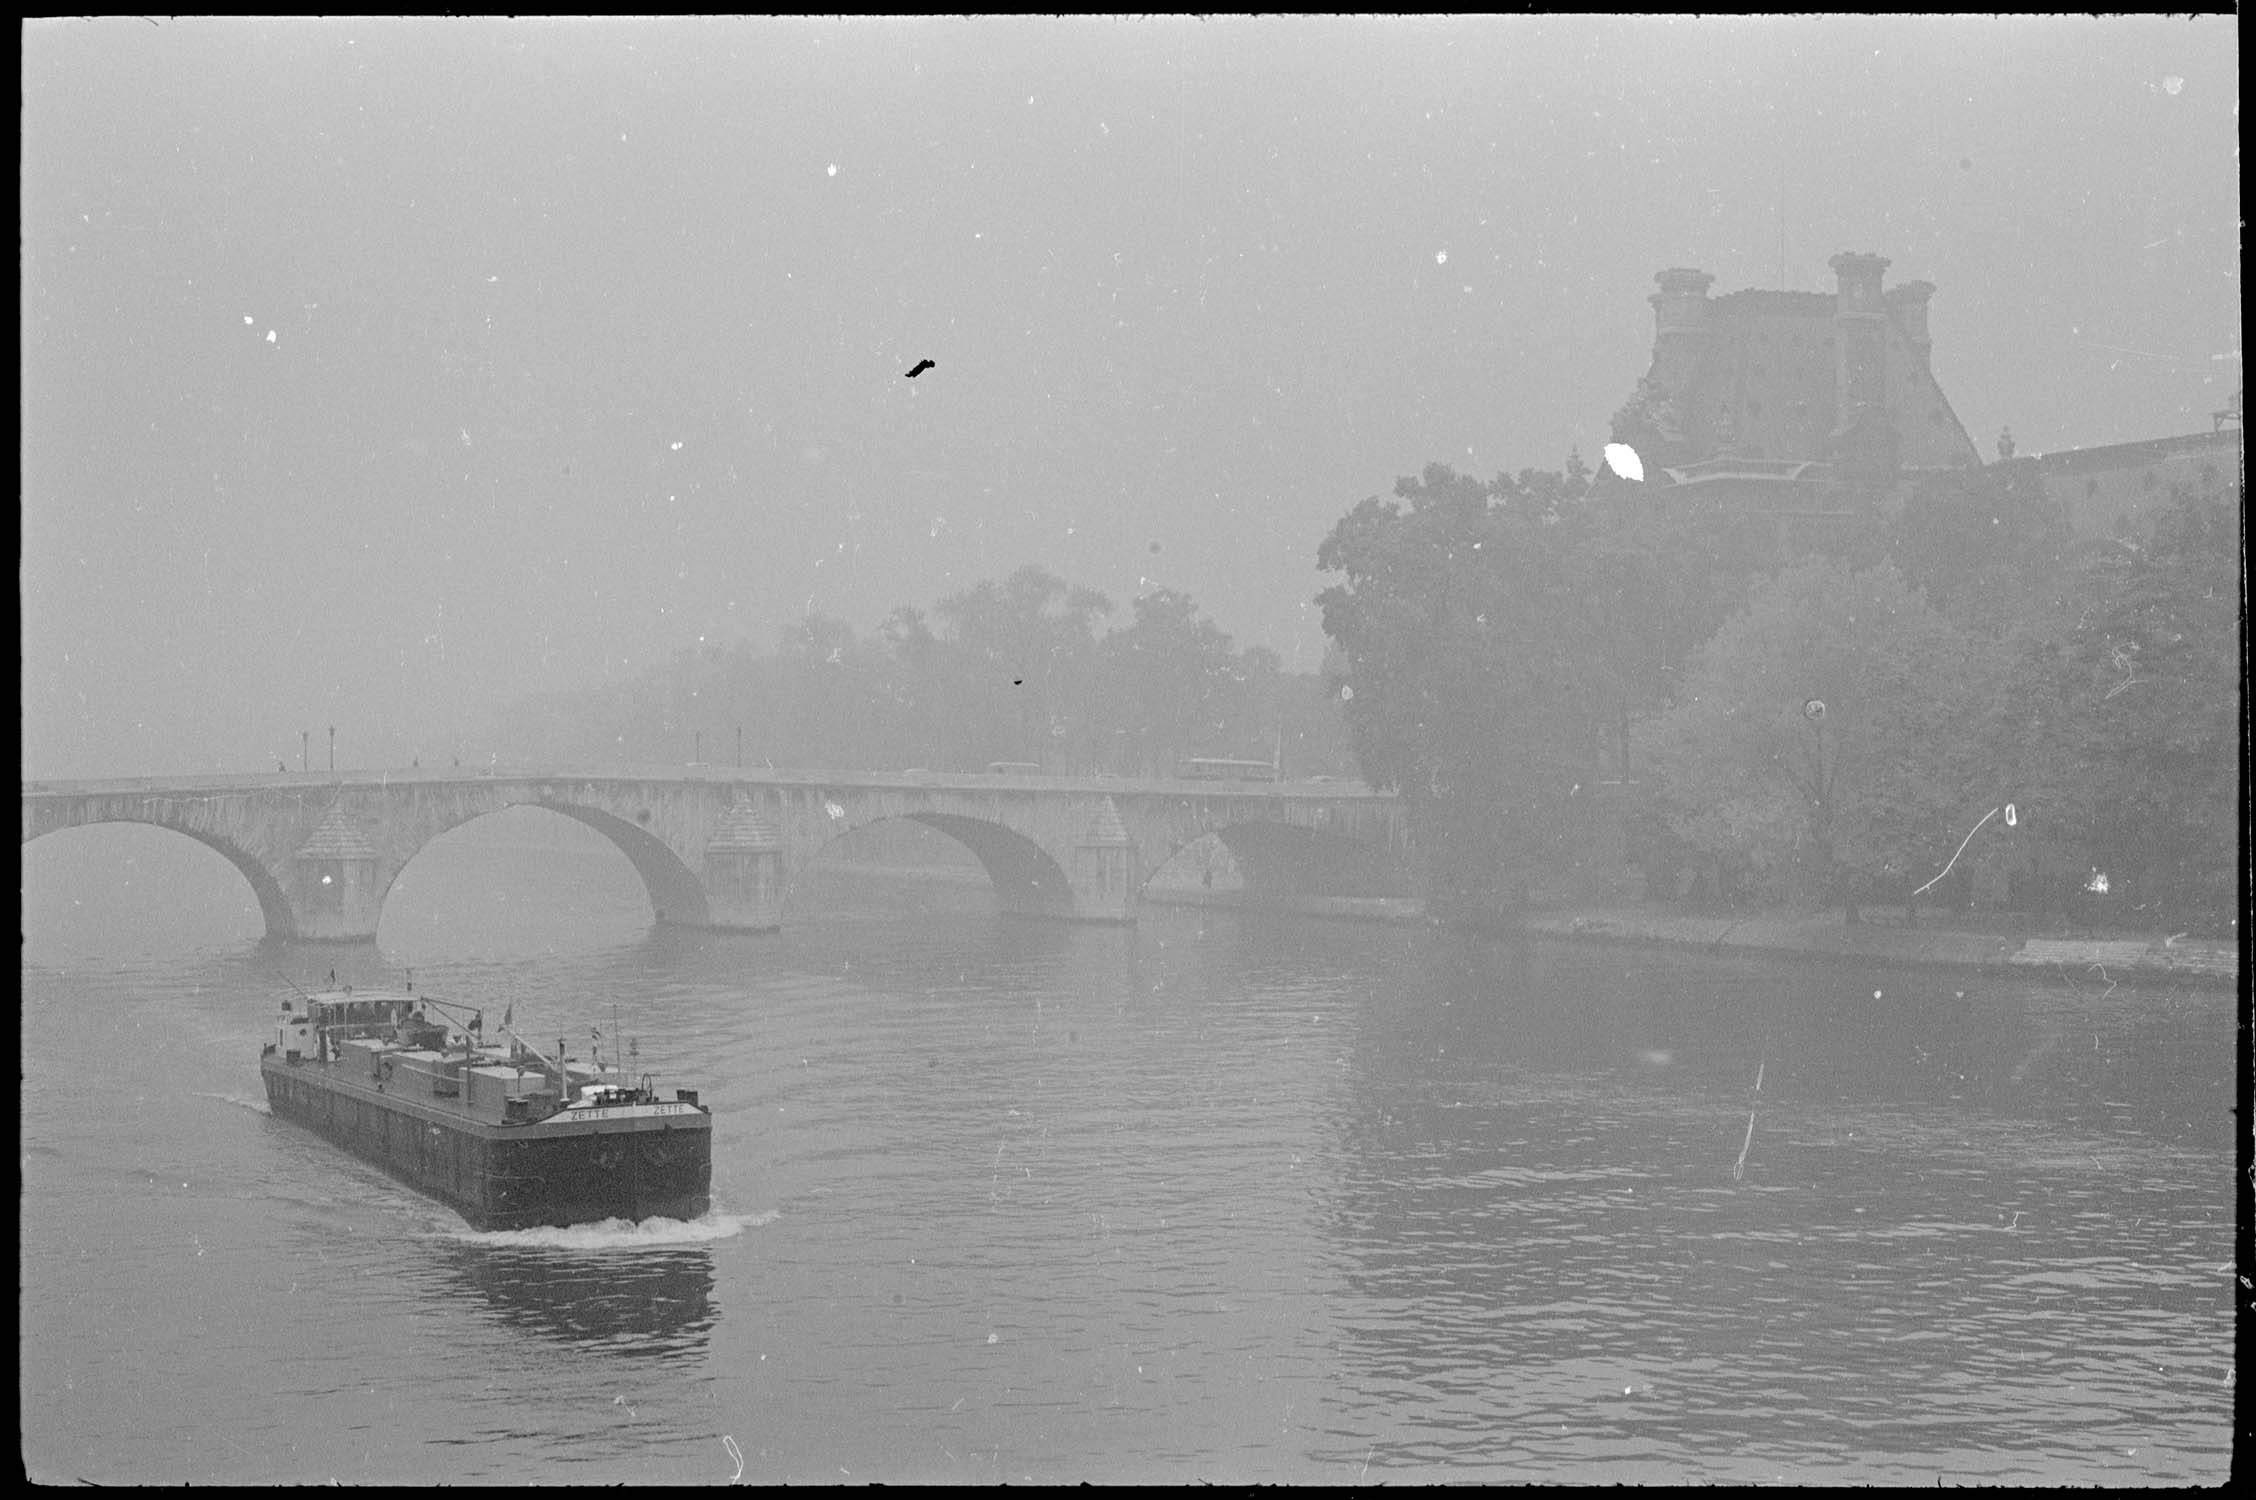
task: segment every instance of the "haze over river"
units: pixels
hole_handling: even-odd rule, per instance
[[[524,844],[505,817],[434,843],[400,879],[374,949],[262,946],[248,888],[215,856],[148,829],[78,830],[26,848],[20,1233],[22,1456],[40,1481],[644,1482],[1101,1480],[2223,1483],[2231,1459],[2235,999],[2228,993],[1730,960],[1668,951],[1502,944],[1397,928],[1149,906],[1134,931],[1000,918],[983,886],[818,865],[772,938],[656,930],[632,870],[607,846]],[[266,1111],[256,1061],[282,995],[336,968],[516,1010],[531,1036],[626,1030],[663,1087],[694,1086],[717,1108],[713,1216],[697,1225],[487,1235]]]

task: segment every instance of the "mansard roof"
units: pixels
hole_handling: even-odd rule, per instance
[[[1933,376],[1926,314],[1934,284],[1915,280],[1881,290],[1885,258],[1843,254],[1832,261],[1842,286],[1836,294],[1751,288],[1709,298],[1707,273],[1677,267],[1658,274],[1654,360],[1616,429],[1641,428],[1658,444],[1660,463],[1675,470],[1719,458],[1832,463],[1861,451],[1866,462],[1917,469],[1975,466],[1981,458]]]

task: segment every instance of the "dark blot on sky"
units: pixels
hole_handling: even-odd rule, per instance
[[[926,370],[936,367],[936,362],[929,359],[922,359],[912,368],[906,372],[905,378],[914,379]]]

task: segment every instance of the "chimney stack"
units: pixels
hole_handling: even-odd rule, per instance
[[[1647,299],[1655,309],[1656,324],[1653,379],[1669,398],[1679,398],[1689,387],[1706,344],[1709,305],[1706,291],[1716,278],[1698,269],[1670,268],[1655,274],[1661,290]]]
[[[1838,278],[1836,309],[1836,374],[1838,425],[1845,430],[1855,425],[1862,414],[1885,406],[1882,275],[1891,261],[1878,255],[1843,252],[1828,261]]]
[[[1928,323],[1928,303],[1936,289],[1933,283],[1916,279],[1890,289],[1883,295],[1883,301],[1892,311],[1922,369],[1929,367],[1931,345]]]

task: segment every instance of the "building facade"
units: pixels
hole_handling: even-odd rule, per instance
[[[2221,422],[2210,432],[2059,451],[2002,462],[2030,467],[2063,513],[2072,535],[2079,541],[2132,537],[2150,527],[2155,513],[2167,506],[2178,488],[2200,491],[2242,483],[2244,458],[2241,431],[2236,410],[2230,423]]]
[[[1921,280],[1885,288],[1886,257],[1844,252],[1830,259],[1837,283],[1833,293],[1746,290],[1711,299],[1711,274],[1676,267],[1657,273],[1653,365],[1613,420],[1613,439],[1638,450],[1648,483],[1693,489],[1758,508],[1814,517],[1850,516],[1892,499],[1926,475],[1978,466],[1981,457],[1933,375],[1928,310],[1935,286]]]
[[[1723,509],[1771,513],[1779,536],[1820,542],[1832,525],[1896,503],[1922,485],[1984,462],[1933,373],[1928,313],[1935,286],[1923,280],[1885,286],[1886,257],[1845,252],[1830,259],[1837,283],[1832,294],[1751,289],[1711,298],[1712,275],[1692,268],[1657,272],[1652,366],[1612,420],[1612,439],[1637,450],[1647,484],[1678,491],[1680,500],[1715,500]],[[1999,463],[2025,465],[2037,476],[2080,541],[2130,535],[2144,528],[2178,489],[2240,483],[2243,463],[2240,397],[2237,393],[2207,432],[2015,457],[2009,435],[1999,441]],[[1601,487],[1623,483],[1602,470]]]

